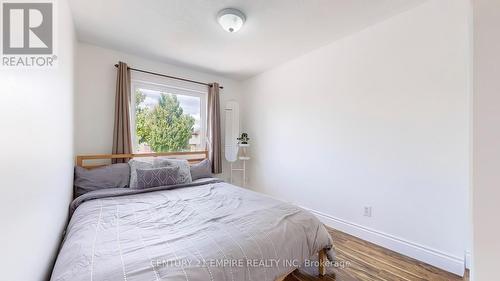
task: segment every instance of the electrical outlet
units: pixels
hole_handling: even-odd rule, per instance
[[[365,206],[364,209],[364,216],[368,217],[372,217],[372,207],[370,206]]]

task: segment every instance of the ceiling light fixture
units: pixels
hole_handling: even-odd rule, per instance
[[[217,16],[219,24],[223,27],[222,28],[228,32],[233,33],[238,31],[243,25],[246,19],[244,14],[240,11],[236,9],[231,8],[227,8],[220,11]]]

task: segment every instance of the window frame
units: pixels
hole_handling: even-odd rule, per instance
[[[130,121],[131,127],[132,149],[133,153],[141,153],[135,149],[138,146],[136,130],[136,105],[135,107],[136,89],[145,88],[149,90],[157,91],[165,93],[195,97],[200,98],[200,145],[206,147],[207,116],[207,105],[208,93],[199,90],[176,86],[167,84],[141,80],[132,78],[131,83]],[[207,149],[203,148],[199,150],[194,151],[202,151]]]

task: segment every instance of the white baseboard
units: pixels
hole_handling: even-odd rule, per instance
[[[466,250],[465,259],[465,268],[470,270],[471,268],[472,257],[471,252],[467,251]]]
[[[463,277],[465,268],[465,257],[461,258],[412,242],[366,227],[353,223],[322,213],[321,212],[303,207],[315,215],[326,225],[344,232],[362,239],[373,243],[418,260]]]

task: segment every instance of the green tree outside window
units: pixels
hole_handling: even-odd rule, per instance
[[[136,131],[138,143],[148,145],[154,152],[166,152],[187,150],[189,147],[189,141],[193,132],[195,120],[192,116],[184,113],[176,95],[161,93],[158,104],[151,107],[147,107],[142,104],[145,100],[146,96],[137,89],[135,102],[136,108]]]

